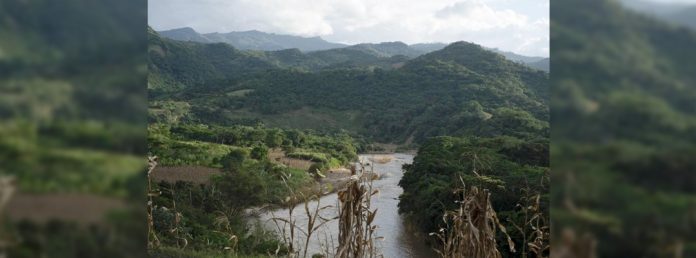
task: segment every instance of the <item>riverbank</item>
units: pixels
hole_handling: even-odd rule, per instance
[[[359,158],[366,170],[379,176],[379,180],[373,181],[373,188],[379,192],[372,197],[371,210],[378,210],[374,223],[377,227],[375,235],[384,239],[378,242],[383,257],[402,257],[409,258],[432,257],[436,256],[421,237],[417,237],[408,227],[407,223],[398,212],[398,199],[402,192],[401,188],[398,183],[403,175],[402,165],[412,163],[413,155],[402,153],[393,153],[388,161],[382,154],[360,154]],[[330,220],[310,239],[309,253],[320,253],[332,244],[332,240],[338,239],[338,221]],[[338,214],[338,198],[334,191],[306,204],[311,212],[317,207],[328,207],[320,211],[319,215],[324,218],[335,218]],[[282,236],[282,230],[273,222],[273,218],[279,218],[290,219],[290,213],[288,208],[278,209],[269,208],[257,213],[256,222],[261,224],[265,229],[272,230]],[[304,204],[300,203],[295,206],[292,216],[296,226],[300,228],[306,228],[308,221]],[[332,173],[326,173],[324,180],[342,180],[350,178],[350,170],[343,169]],[[296,236],[296,242],[303,242],[304,238]]]

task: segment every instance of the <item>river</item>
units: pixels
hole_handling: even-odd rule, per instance
[[[417,236],[409,230],[405,221],[398,213],[398,198],[402,192],[402,188],[397,185],[403,174],[402,165],[411,163],[414,155],[406,154],[393,154],[393,159],[386,163],[380,164],[369,161],[374,155],[366,154],[360,156],[360,160],[374,166],[365,168],[368,172],[372,168],[377,173],[385,176],[381,179],[373,181],[373,188],[378,189],[380,193],[372,197],[371,210],[378,209],[374,224],[378,226],[375,235],[385,239],[376,241],[380,251],[386,258],[427,258],[437,256],[430,248],[426,246],[423,239]],[[333,220],[326,224],[311,238],[307,256],[317,253],[326,253],[321,250],[336,250],[332,243],[337,245],[338,231],[338,220]],[[309,203],[310,210],[318,206],[332,206],[320,212],[323,217],[332,218],[338,215],[336,194],[331,194],[320,198],[319,202],[316,201]],[[267,228],[278,229],[271,219],[275,216],[282,218],[288,218],[288,208],[261,214],[260,219]],[[297,225],[302,228],[306,228],[307,222],[307,217],[304,211],[304,204],[301,204],[294,209],[293,218],[297,221]],[[303,247],[305,238],[302,236],[295,240],[295,246]],[[303,233],[296,232],[299,236]]]

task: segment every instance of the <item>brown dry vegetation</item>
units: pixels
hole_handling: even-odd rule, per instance
[[[289,158],[285,156],[285,152],[280,149],[274,149],[269,151],[268,155],[268,159],[273,162],[280,164],[283,164],[289,167],[304,170],[308,170],[315,162],[310,161],[301,159]]]
[[[379,192],[372,188],[372,177],[365,176],[366,173],[374,174],[374,172],[367,172],[361,164],[361,170],[356,172],[356,166],[348,170],[348,177],[343,188],[339,190],[337,195],[339,203],[339,216],[326,218],[320,215],[323,210],[333,208],[334,206],[321,204],[319,195],[307,195],[290,190],[292,196],[285,201],[289,211],[286,217],[275,216],[271,218],[281,235],[284,244],[288,247],[291,254],[289,257],[307,257],[309,244],[311,237],[319,233],[319,229],[325,226],[328,222],[338,219],[339,232],[338,243],[335,247],[334,238],[324,235],[322,240],[323,250],[319,253],[312,256],[325,257],[354,258],[373,258],[382,257],[374,241],[383,239],[374,235],[377,226],[373,224],[378,209],[371,209],[371,197]],[[302,214],[306,215],[308,222],[306,226],[299,226],[294,216],[295,209],[300,206],[291,199],[299,200],[303,205],[304,209]],[[310,207],[309,202],[316,201],[316,205]],[[344,169],[335,174],[344,174]],[[304,239],[298,239],[301,235]]]
[[[27,220],[39,223],[44,223],[51,220],[72,221],[82,225],[87,225],[96,224],[102,222],[108,212],[114,210],[126,208],[125,202],[120,199],[87,194],[60,193],[40,194],[17,193],[9,202],[7,206],[7,216],[13,221]]]
[[[151,179],[154,182],[161,182],[176,183],[177,181],[190,182],[198,184],[208,184],[211,176],[220,174],[221,173],[220,169],[201,166],[183,166],[161,167],[158,166],[154,168],[151,175]]]
[[[579,237],[574,230],[570,228],[565,228],[560,235],[560,237],[554,237],[555,241],[553,245],[553,252],[551,252],[551,258],[597,258],[597,239],[591,235],[586,233]]]
[[[372,179],[360,180],[359,177],[351,179],[346,188],[338,192],[338,198],[340,203],[339,222],[339,245],[336,253],[336,257],[343,258],[352,258],[383,257],[378,252],[375,241],[381,238],[374,235],[377,226],[373,224],[375,217],[377,214],[377,209],[371,210],[371,197],[379,192],[372,189]]]
[[[443,258],[463,257],[478,258],[502,258],[502,254],[497,250],[496,233],[498,229],[507,236],[508,243],[512,252],[515,252],[513,242],[507,234],[505,228],[499,221],[496,213],[492,207],[490,200],[490,194],[488,190],[481,190],[477,187],[473,187],[466,189],[462,180],[462,188],[455,191],[461,198],[457,201],[459,208],[455,210],[446,212],[443,216],[443,222],[445,226],[435,233],[430,233],[439,239],[440,243],[440,247],[435,251]]]
[[[389,162],[393,159],[393,156],[391,155],[373,155],[368,159],[372,162],[380,164],[385,164]]]

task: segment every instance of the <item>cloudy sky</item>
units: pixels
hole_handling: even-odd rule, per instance
[[[408,43],[470,41],[489,47],[493,47],[526,55],[548,56],[549,48],[549,0],[148,0],[149,23],[156,31],[182,27],[190,27],[202,33],[253,30],[303,36],[319,36],[329,41],[351,44],[365,42],[402,41]]]

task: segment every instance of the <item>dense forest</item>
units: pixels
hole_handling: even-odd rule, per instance
[[[690,29],[665,23],[641,14],[626,10],[615,1],[597,0],[588,1],[565,0],[552,3],[552,62],[554,66],[551,79],[554,86],[551,106],[553,127],[551,156],[554,166],[552,188],[554,235],[567,235],[569,229],[579,236],[589,234],[598,243],[597,254],[606,257],[657,257],[676,256],[690,257],[696,255],[693,208],[696,203],[693,190],[694,172],[696,113],[696,75],[692,66],[696,52],[689,51],[696,43],[696,33]]]
[[[0,216],[0,239],[3,254],[14,257],[146,257],[144,232],[145,226],[142,212],[143,174],[146,165],[142,157],[146,154],[144,123],[146,119],[146,91],[143,86],[147,79],[146,36],[142,28],[146,19],[143,1],[94,1],[69,0],[65,1],[0,1],[0,73],[0,165],[0,178],[13,180],[17,189],[4,215]],[[71,212],[65,209],[80,204],[79,218],[70,217]],[[41,205],[42,212],[35,211],[35,205]]]
[[[534,196],[539,196],[539,214],[545,221],[545,226],[548,226],[549,199],[548,195],[550,175],[549,162],[549,139],[540,139],[528,141],[511,137],[479,138],[461,138],[444,136],[431,139],[420,147],[413,163],[404,165],[405,173],[399,184],[404,190],[399,203],[399,211],[411,217],[414,225],[424,232],[437,232],[442,227],[442,216],[447,211],[456,209],[458,200],[454,190],[462,187],[462,183],[468,186],[481,187],[490,191],[492,207],[497,212],[500,221],[505,221],[517,252],[512,252],[503,235],[498,235],[499,249],[506,257],[517,257],[521,254],[534,255],[531,251],[524,249],[529,242],[526,238],[533,229],[523,226],[529,223],[526,216],[528,206],[533,205],[528,201]],[[522,225],[519,230],[513,225]]]
[[[354,136],[364,136],[373,141],[402,144],[421,143],[429,137],[444,135],[473,135],[484,136],[509,135],[525,138],[548,134],[548,74],[508,60],[475,44],[459,42],[442,49],[407,61],[399,60],[388,68],[382,68],[384,57],[378,57],[374,60],[363,60],[362,55],[344,55],[351,60],[315,71],[299,68],[284,69],[275,63],[301,62],[319,53],[293,53],[299,57],[281,61],[269,59],[273,53],[244,52],[223,44],[204,44],[189,42],[179,42],[161,38],[150,30],[150,94],[160,105],[172,107],[178,119],[200,123],[226,125],[244,123],[251,125],[261,122],[272,127],[310,129],[325,131],[347,130]],[[320,60],[342,59],[335,53]]]

